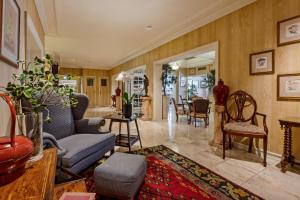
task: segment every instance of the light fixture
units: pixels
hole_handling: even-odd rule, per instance
[[[173,70],[178,70],[179,68],[179,67],[178,63],[174,62],[176,63],[172,63],[171,66]]]
[[[115,80],[118,81],[123,81],[124,77],[124,72],[121,72],[121,74],[120,72]]]
[[[145,27],[145,30],[148,31],[152,30],[153,27],[150,25],[149,25]]]

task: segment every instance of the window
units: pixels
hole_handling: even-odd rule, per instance
[[[107,79],[101,79],[101,86],[107,86]]]

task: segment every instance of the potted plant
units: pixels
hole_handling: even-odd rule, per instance
[[[124,92],[123,97],[123,114],[125,118],[130,118],[132,115],[132,100],[135,96],[135,94],[133,94],[130,98],[129,95],[127,92]]]
[[[169,86],[176,83],[176,76],[172,73],[176,70],[173,70],[171,66],[168,64],[163,64],[162,67],[162,71],[161,78],[163,90],[163,95],[166,96],[166,90],[167,86]]]
[[[19,62],[22,68],[22,72],[19,74],[13,74],[12,78],[12,82],[9,82],[4,90],[12,97],[17,111],[19,131],[24,135],[30,138],[34,145],[32,161],[36,161],[42,157],[43,144],[42,137],[42,133],[43,121],[52,122],[47,108],[50,104],[48,99],[54,95],[59,97],[65,106],[74,106],[78,103],[74,97],[73,99],[73,89],[66,85],[59,85],[59,79],[58,75],[54,75],[51,70],[51,67],[54,62],[52,57],[47,53],[43,59],[36,58],[32,63],[27,63],[24,61]],[[48,114],[43,119],[43,112]]]
[[[166,93],[166,91],[167,87],[171,86],[171,85],[176,83],[176,77],[173,72],[176,71],[172,69],[172,67],[168,64],[163,64],[162,67],[162,72],[161,76],[162,86],[163,93],[162,98],[162,117],[163,119],[167,118],[168,112],[169,103],[169,99]]]

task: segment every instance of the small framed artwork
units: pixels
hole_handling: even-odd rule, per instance
[[[300,73],[295,73],[297,74],[282,74],[277,76],[277,100],[282,101],[300,101]]]
[[[294,17],[280,21],[277,24],[277,40],[278,46],[289,45],[289,44],[298,43],[300,42],[300,15]]]
[[[0,36],[1,40],[0,49],[0,60],[14,67],[18,68],[20,37],[20,9],[16,1],[17,0],[0,0],[0,17],[1,25]]]
[[[274,64],[275,66],[274,57],[274,50],[269,50],[267,51],[266,51],[250,54],[250,75],[259,75],[270,74],[274,74]]]

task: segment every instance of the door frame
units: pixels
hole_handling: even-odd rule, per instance
[[[160,78],[162,70],[162,65],[166,63],[174,62],[185,58],[188,57],[196,56],[203,53],[211,51],[215,51],[215,70],[216,74],[215,76],[216,84],[220,74],[219,65],[219,41],[215,41],[215,42],[210,43],[188,51],[182,52],[184,53],[179,54],[159,60],[153,62],[153,98],[153,106],[152,108],[153,112],[152,120],[162,120],[162,89],[162,84]]]
[[[84,82],[83,86],[84,90],[83,90],[86,95],[87,95],[87,91],[86,93],[87,87],[87,79],[90,78],[94,78],[95,82],[94,84],[95,90],[96,92],[94,93],[95,97],[94,95],[95,100],[95,104],[94,106],[90,106],[90,105],[89,103],[89,107],[96,107],[98,103],[97,100],[97,84],[96,86],[97,80],[97,76],[84,76],[83,80]]]
[[[99,76],[98,79],[99,88],[98,89],[99,95],[96,96],[98,96],[97,101],[98,106],[102,107],[104,106],[100,105],[101,93],[100,94],[101,90],[101,79],[107,79],[107,86],[106,86],[108,90],[107,97],[108,104],[107,105],[103,105],[105,106],[103,107],[111,105],[110,104],[110,85],[109,81],[110,83],[110,78],[107,76]]]

